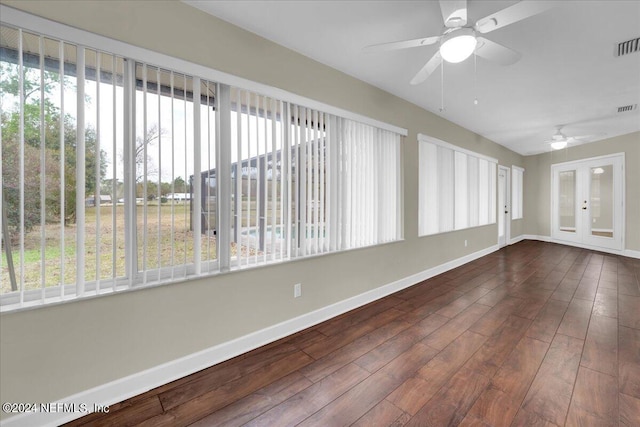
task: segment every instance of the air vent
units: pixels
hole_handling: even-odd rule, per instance
[[[640,51],[640,37],[622,42],[617,44],[615,54],[615,56],[622,56]]]
[[[638,104],[630,104],[632,105],[621,106],[617,108],[617,112],[620,113],[632,111],[636,109],[637,109]]]

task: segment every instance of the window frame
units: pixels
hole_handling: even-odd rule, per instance
[[[115,40],[29,14],[0,4],[0,22],[5,26],[18,29],[80,47],[121,57],[125,60],[125,85],[129,85],[123,96],[124,110],[124,143],[131,149],[125,159],[125,192],[130,196],[135,194],[135,181],[130,174],[135,173],[131,158],[135,137],[136,64],[138,63],[194,77],[193,86],[199,88],[201,79],[216,83],[216,140],[221,141],[229,140],[231,123],[229,119],[230,107],[228,92],[230,87],[242,88],[286,103],[299,105],[394,133],[400,136],[397,173],[398,189],[401,190],[403,178],[402,138],[408,135],[408,130],[270,86],[238,77],[204,66]],[[127,267],[126,272],[127,277],[114,279],[111,287],[101,287],[99,281],[87,281],[44,287],[40,289],[24,289],[0,295],[0,312],[14,311],[137,289],[141,287],[153,287],[169,283],[186,281],[241,268],[232,264],[228,253],[229,233],[217,233],[218,258],[209,262],[212,268],[203,268],[199,254],[194,258],[195,262],[155,269],[157,280],[145,284],[146,271],[137,269],[136,211],[135,197],[126,203],[124,217],[129,219],[125,229]],[[229,206],[232,202],[230,185],[222,184],[218,178],[217,193],[217,219],[219,228],[231,223]],[[315,254],[304,254],[289,259],[298,259],[389,243],[403,240],[403,194],[399,191],[397,203],[399,221],[396,238],[390,241],[344,249],[332,246],[330,250]],[[231,149],[230,144],[217,144],[217,159],[230,157]],[[231,163],[218,160],[217,172],[222,176],[231,171]],[[194,137],[199,139],[200,117],[200,113],[194,115]],[[194,153],[194,177],[200,174],[198,153]],[[197,208],[200,202],[198,185],[193,195]],[[275,260],[252,266],[257,267],[287,260]],[[194,229],[198,229],[199,215],[194,215]],[[84,128],[78,120],[78,129]],[[224,121],[230,125],[219,126]]]

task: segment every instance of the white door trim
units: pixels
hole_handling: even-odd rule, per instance
[[[498,215],[502,215],[504,222],[504,241],[500,240],[500,231],[499,219],[498,222],[498,246],[501,247],[507,246],[510,242],[511,238],[510,237],[511,215],[512,210],[511,201],[511,168],[503,165],[498,165],[498,186],[500,182],[499,176],[501,171],[505,172],[504,199],[504,206],[498,206]],[[501,189],[498,187],[498,205],[499,203]]]

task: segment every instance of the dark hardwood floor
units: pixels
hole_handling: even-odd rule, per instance
[[[345,425],[368,426],[640,426],[640,261],[561,245],[526,240],[296,334],[115,405],[108,414],[91,414],[68,425],[221,426],[341,426]]]

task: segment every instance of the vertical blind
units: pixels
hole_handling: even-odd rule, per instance
[[[19,29],[2,26],[0,32],[2,43],[1,58],[3,91],[2,114],[2,210],[2,254],[1,295],[11,294],[11,302],[24,303],[29,289],[28,299],[43,302],[50,297],[66,297],[65,293],[81,296],[87,291],[86,282],[97,292],[116,288],[118,282],[124,275],[124,235],[119,226],[120,220],[117,207],[106,194],[117,190],[117,177],[122,171],[122,166],[109,153],[123,152],[122,138],[116,136],[124,121],[122,90],[125,59],[120,56],[77,45]]]
[[[334,165],[337,181],[334,186],[342,190],[342,196],[336,199],[338,216],[333,222],[337,237],[336,249],[345,249],[382,243],[400,239],[402,235],[401,170],[401,154],[400,137],[395,133],[345,119],[338,119],[338,138],[333,147],[339,154],[339,164]]]
[[[497,160],[469,151],[430,137],[419,135],[419,232],[421,236],[495,223],[496,219],[496,176]]]
[[[230,207],[232,221],[228,231],[231,236],[231,254],[236,266],[249,266],[287,258],[291,248],[284,238],[289,231],[285,229],[294,208],[287,200],[291,190],[288,182],[293,173],[290,150],[285,150],[285,125],[283,121],[285,104],[281,101],[234,87],[231,91],[231,184],[232,203]]]
[[[523,218],[523,179],[524,169],[520,167],[516,166],[512,166],[512,219],[519,219]]]
[[[229,229],[233,265],[240,267],[388,242],[402,238],[401,203],[400,135],[365,124],[292,103],[281,101],[238,88],[230,90],[231,108],[231,181],[232,202]]]
[[[402,238],[401,134],[314,108],[183,72],[4,25],[0,26],[3,94],[2,112],[1,189],[2,246],[0,306],[1,310],[98,294],[318,254],[389,242]]]

